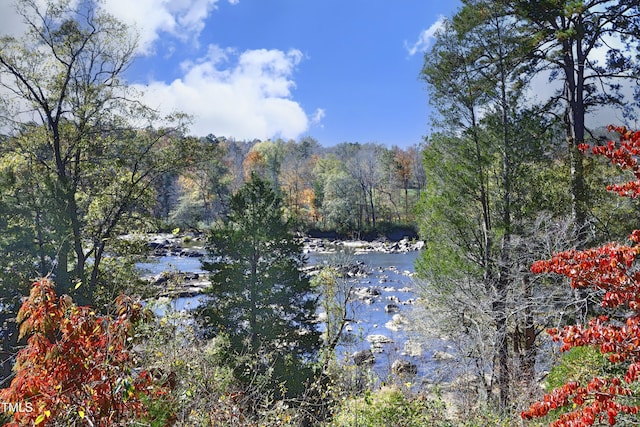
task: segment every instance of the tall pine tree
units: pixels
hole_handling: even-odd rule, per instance
[[[208,241],[210,261],[204,263],[204,268],[211,272],[211,285],[207,293],[209,298],[199,312],[206,335],[212,336],[222,333],[228,335],[230,344],[229,362],[234,366],[237,377],[247,382],[258,380],[269,390],[281,390],[281,394],[292,396],[298,394],[312,373],[311,362],[315,361],[320,344],[320,336],[315,326],[316,298],[312,293],[308,277],[299,270],[305,262],[300,243],[294,238],[290,221],[284,219],[282,200],[272,189],[270,184],[253,173],[251,178],[231,199],[229,216],[224,224],[211,230]],[[285,388],[273,387],[277,383]]]

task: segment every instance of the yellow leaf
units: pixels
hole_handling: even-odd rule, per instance
[[[45,409],[44,414],[48,419],[51,415],[51,412],[49,410],[46,410]]]
[[[41,424],[45,419],[46,418],[44,414],[39,414],[35,421],[35,425]]]
[[[79,281],[75,283],[74,289],[78,290],[77,289],[83,284],[81,283],[83,282]]]
[[[78,409],[78,414],[81,419],[84,419],[85,415],[85,413],[81,408],[79,411]]]
[[[176,234],[180,233],[180,228],[176,228],[172,230],[172,234]]]

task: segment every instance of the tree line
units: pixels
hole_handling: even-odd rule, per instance
[[[186,228],[200,229],[224,217],[228,211],[230,196],[254,173],[271,182],[274,190],[283,196],[286,206],[286,214],[292,218],[300,231],[312,230],[332,231],[345,236],[357,236],[384,230],[394,226],[411,227],[415,222],[414,209],[426,180],[421,160],[421,147],[417,145],[402,148],[397,146],[390,148],[374,143],[345,142],[331,147],[325,147],[311,137],[304,137],[297,141],[293,140],[238,141],[232,138],[209,136],[198,140],[207,155],[181,173],[167,176],[159,192],[158,217],[168,224]]]

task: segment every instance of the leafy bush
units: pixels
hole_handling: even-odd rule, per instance
[[[145,397],[151,396],[156,397],[166,394],[165,387],[156,387],[151,374],[147,371],[136,372],[132,347],[132,332],[134,324],[139,318],[141,305],[122,295],[116,302],[116,316],[99,316],[92,308],[76,306],[68,296],[57,297],[53,282],[43,279],[34,283],[29,296],[24,302],[18,314],[21,337],[29,336],[26,346],[18,353],[15,366],[15,377],[8,388],[0,390],[0,401],[13,404],[13,422],[6,425],[17,426],[75,425],[79,423],[95,426],[113,426],[146,414]]]
[[[600,291],[602,296],[600,315],[592,319],[585,325],[579,324],[567,326],[560,330],[555,328],[548,331],[554,340],[562,343],[560,350],[566,352],[575,348],[590,347],[605,355],[612,367],[602,375],[597,375],[589,379],[568,379],[565,383],[557,387],[520,414],[525,419],[544,417],[560,408],[566,408],[552,425],[557,427],[586,426],[607,422],[612,426],[619,422],[624,425],[631,421],[636,425],[640,407],[637,396],[640,379],[640,298],[640,277],[637,262],[640,251],[640,230],[636,229],[629,235],[627,244],[610,243],[599,247],[580,251],[574,250],[558,253],[548,260],[536,262],[531,269],[533,273],[553,273],[566,276],[574,289],[594,289]],[[609,185],[607,189],[624,197],[637,198],[640,194],[640,132],[629,131],[625,128],[609,128],[620,134],[620,142],[610,141],[606,144],[593,147],[592,152],[610,159],[612,163],[633,174],[633,179],[626,183]],[[590,146],[581,144],[580,149],[586,151]]]
[[[395,427],[442,427],[451,425],[444,417],[444,404],[438,396],[431,399],[422,395],[411,395],[395,387],[385,387],[373,392],[367,391],[362,397],[352,398],[344,400],[334,415],[333,420],[325,426],[330,427],[376,427],[380,426]]]

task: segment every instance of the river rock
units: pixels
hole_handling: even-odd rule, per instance
[[[417,365],[409,361],[405,360],[395,360],[392,365],[392,372],[397,375],[416,375],[418,371]]]
[[[405,342],[404,349],[404,354],[410,357],[418,357],[422,356],[423,352],[422,348],[422,344],[419,342],[409,340]]]
[[[318,238],[303,237],[300,239],[305,253],[315,252],[318,253],[334,253],[336,249],[341,247],[353,251],[354,254],[364,254],[373,252],[386,253],[403,253],[421,250],[424,246],[424,242],[420,241],[413,241],[406,238],[396,242],[390,241],[385,238],[380,239],[369,242],[362,240],[353,240],[331,241],[326,239]]]
[[[449,353],[442,351],[435,351],[433,355],[433,359],[440,361],[444,361],[451,360],[455,359],[455,356]]]
[[[403,316],[400,314],[394,314],[391,320],[386,323],[385,326],[388,329],[392,331],[397,332],[405,325],[408,324],[408,320]]]
[[[196,281],[200,279],[200,275],[198,273],[184,272],[163,272],[151,278],[151,283],[156,286],[178,285],[183,282],[192,281]]]
[[[207,279],[203,279],[198,273],[184,272],[163,272],[155,276],[149,278],[151,284],[158,288],[158,296],[163,297],[187,297],[199,295],[203,293],[210,283]]]
[[[381,343],[372,343],[370,346],[371,351],[374,353],[383,353],[384,351],[385,344]]]
[[[184,257],[198,258],[204,256],[204,252],[194,249],[190,249],[184,248],[180,250],[179,255],[179,256]]]
[[[395,304],[386,304],[384,308],[385,313],[395,313],[399,310],[399,306]]]
[[[367,336],[366,339],[369,343],[374,344],[382,344],[393,343],[392,339],[384,335],[380,334],[373,334]]]
[[[352,356],[355,365],[359,366],[368,365],[373,365],[375,362],[375,357],[372,351],[368,349],[364,349],[366,350],[358,351],[354,352]]]
[[[377,289],[372,287],[360,287],[355,290],[354,293],[359,299],[371,298],[372,297],[380,296],[381,292]]]
[[[146,238],[147,242],[147,247],[150,249],[154,256],[164,256],[172,254],[177,255],[182,248],[179,238],[172,234],[157,234]]]

